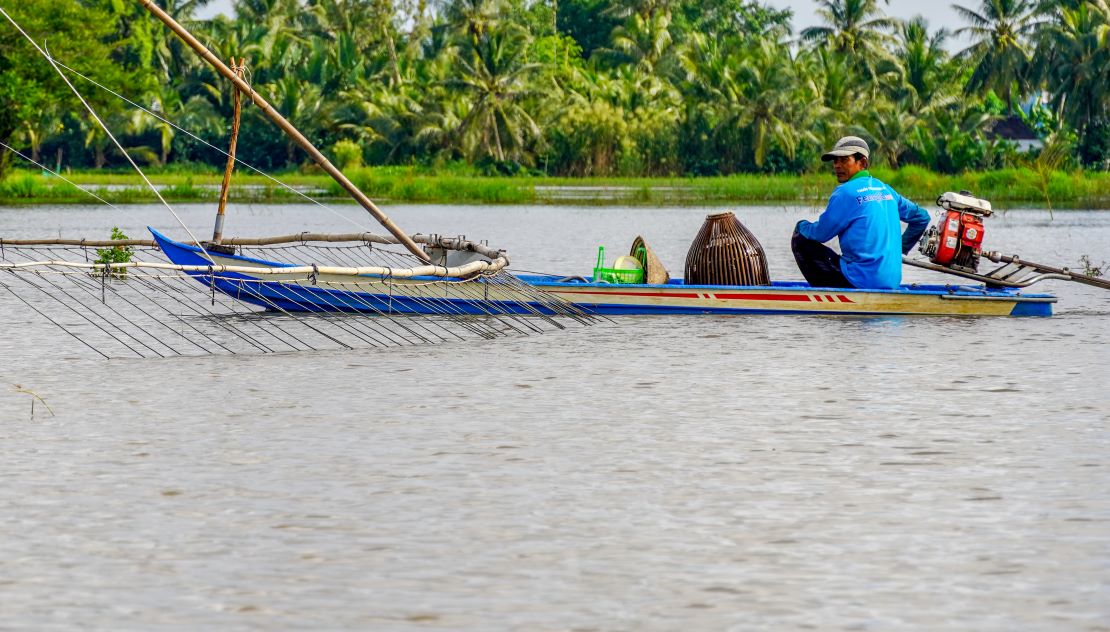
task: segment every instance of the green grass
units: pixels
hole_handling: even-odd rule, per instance
[[[453,165],[438,170],[430,167],[375,167],[350,170],[348,177],[373,200],[383,203],[409,202],[491,204],[701,205],[788,204],[822,205],[836,184],[830,173],[773,176],[752,174],[699,178],[560,178],[536,176],[490,177]],[[876,169],[874,173],[905,196],[926,207],[944,191],[968,190],[1002,208],[1019,206],[1110,209],[1110,173],[1054,172],[1046,180],[1029,168],[946,175],[911,166],[898,170]],[[0,183],[0,204],[57,203],[95,203],[94,199],[59,179],[30,171],[15,171]],[[96,171],[68,173],[67,178],[114,203],[147,202],[156,199],[136,174]],[[189,173],[177,170],[149,175],[170,202],[216,201],[222,176],[216,171]],[[241,202],[296,202],[304,199],[261,176],[238,173],[233,179],[231,200]],[[348,199],[338,184],[322,173],[289,172],[277,175],[280,180],[319,198]]]
[[[16,172],[0,182],[0,200],[9,203],[23,203],[45,201],[56,201],[74,199],[84,195],[78,189],[63,181],[53,178],[45,178],[28,173]]]
[[[969,190],[978,197],[991,200],[999,207],[1019,205],[1041,207],[1045,206],[1110,209],[1110,173],[1055,172],[1050,175],[1046,184],[1039,174],[1030,169],[1010,169],[987,172],[975,172],[952,176],[932,173],[915,167],[907,167],[895,172],[886,172],[879,170],[876,174],[905,196],[915,198],[920,202],[945,191]]]

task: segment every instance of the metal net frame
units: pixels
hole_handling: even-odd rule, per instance
[[[598,317],[533,287],[486,260],[469,266],[484,269],[464,277],[450,274],[463,268],[438,266],[437,274],[420,274],[408,253],[399,253],[365,238],[359,242],[302,242],[256,246],[236,245],[240,256],[281,263],[278,268],[260,265],[178,265],[169,261],[158,247],[144,241],[96,242],[84,240],[0,240],[0,295],[29,308],[103,358],[150,358],[218,354],[260,354],[333,349],[382,348],[535,334],[598,322]],[[105,248],[126,247],[131,250],[130,262],[98,263]]]

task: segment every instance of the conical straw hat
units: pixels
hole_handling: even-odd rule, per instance
[[[653,251],[646,243],[641,236],[637,236],[634,241],[631,248],[630,255],[639,259],[645,271],[645,278],[644,282],[648,284],[665,284],[670,280],[670,275]],[[642,249],[643,252],[638,252]]]

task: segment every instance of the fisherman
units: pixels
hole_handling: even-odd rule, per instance
[[[908,253],[928,227],[929,217],[926,212],[871,175],[868,170],[870,152],[867,142],[853,135],[839,139],[832,150],[822,155],[822,162],[832,162],[839,185],[832,194],[826,209],[814,223],[803,219],[796,226],[791,245],[798,266],[810,286],[878,289],[896,289],[901,283],[902,254]],[[838,254],[823,243],[838,236],[842,254]],[[907,224],[906,232],[901,232],[900,221]]]

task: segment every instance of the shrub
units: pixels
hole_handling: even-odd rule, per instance
[[[900,191],[903,189],[915,191],[923,191],[934,188],[934,183],[936,179],[935,174],[919,166],[913,165],[907,165],[894,172],[887,181],[891,186]]]
[[[104,248],[96,250],[98,257],[93,263],[105,265],[119,263],[129,263],[134,253],[134,249],[130,246],[113,246],[115,247]],[[110,237],[113,241],[130,239],[127,235],[122,232],[118,227],[113,227]],[[112,269],[111,276],[118,278],[124,278],[127,273],[127,269]]]
[[[333,145],[331,152],[336,166],[341,170],[345,170],[355,168],[359,168],[363,166],[363,155],[361,146],[357,143],[349,140],[340,140]]]
[[[26,174],[22,174],[18,176],[10,178],[4,184],[7,195],[17,198],[33,198],[42,194],[45,188],[40,183],[38,178],[32,175]]]

